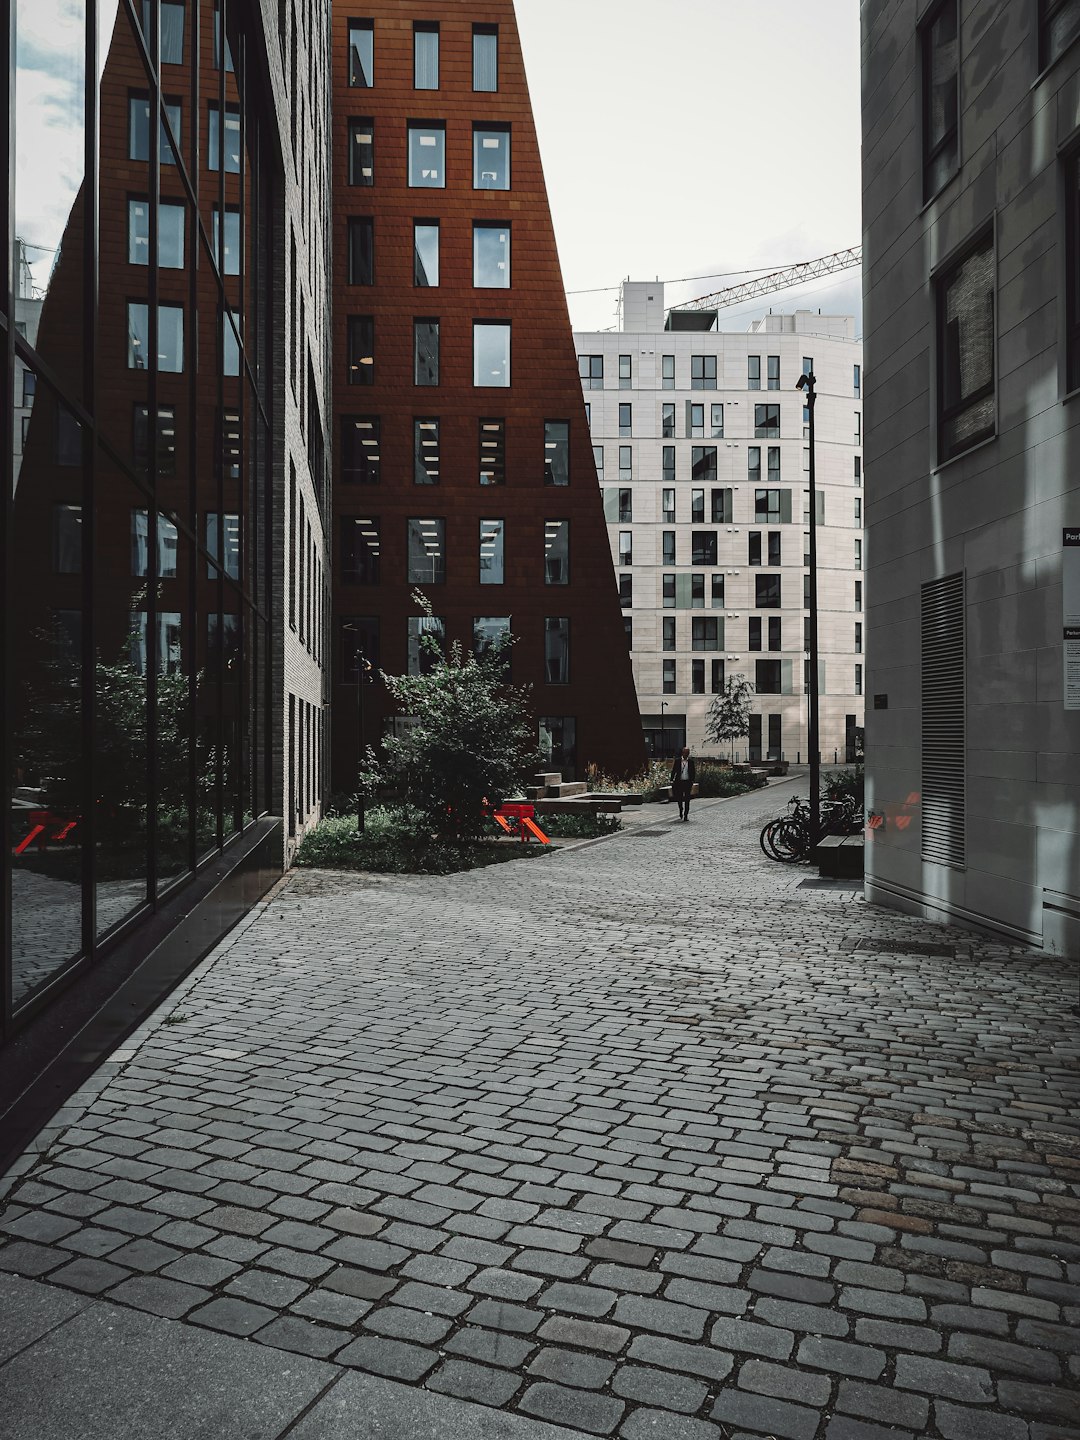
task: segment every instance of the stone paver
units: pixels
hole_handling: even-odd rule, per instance
[[[696,806],[691,825],[647,827],[546,859],[448,878],[297,874],[194,973],[81,1094],[16,1170],[0,1219],[0,1272],[26,1276],[77,1307],[95,1303],[160,1324],[322,1366],[330,1376],[383,1375],[443,1404],[482,1402],[483,1413],[619,1437],[781,1436],[793,1440],[871,1440],[878,1435],[1080,1440],[1080,1047],[1068,964],[870,907],[851,889],[799,888],[808,872],[764,860],[756,833],[792,790],[785,784],[732,802]]]

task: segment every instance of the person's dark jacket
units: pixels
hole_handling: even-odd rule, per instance
[[[681,781],[682,757],[680,756],[675,759],[672,769],[670,782],[673,787],[678,785]],[[687,762],[688,768],[689,785],[692,787],[696,780],[696,767],[693,757],[689,757]]]

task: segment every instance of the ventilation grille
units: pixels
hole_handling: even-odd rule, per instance
[[[922,859],[962,868],[965,863],[965,645],[964,574],[958,573],[923,585],[921,620],[922,646],[921,678],[922,686]]]

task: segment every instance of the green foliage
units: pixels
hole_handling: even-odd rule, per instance
[[[400,822],[418,836],[435,834],[446,838],[477,839],[488,829],[487,809],[517,789],[541,763],[527,690],[509,685],[506,678],[509,638],[478,657],[466,654],[456,642],[445,656],[436,637],[424,634],[419,642],[426,674],[393,676],[380,671],[381,679],[401,712],[414,720],[402,735],[386,737],[381,758],[369,746],[360,778],[361,791],[369,797],[389,791],[400,797]],[[413,601],[430,617],[431,605],[418,591]]]
[[[861,809],[864,803],[864,771],[860,768],[849,768],[841,770],[828,772],[823,776],[823,793],[829,798],[839,799],[850,795]]]
[[[737,772],[715,762],[697,761],[696,772],[699,798],[712,798],[732,796],[763,788],[768,782],[765,776],[752,772]]]
[[[582,839],[598,837],[613,834],[622,828],[622,823],[616,814],[582,811],[578,813],[548,814],[537,814],[536,823],[549,837]]]
[[[710,742],[721,743],[727,742],[733,747],[736,740],[748,735],[750,714],[751,696],[756,692],[747,677],[736,675],[727,677],[723,691],[712,700],[707,716],[706,737]]]
[[[304,837],[294,858],[297,865],[310,868],[347,869],[379,873],[450,874],[512,859],[531,858],[550,852],[538,844],[501,844],[491,840],[465,839],[423,832],[423,816],[396,808],[375,807],[367,811],[365,832],[358,834],[355,814],[328,817]]]

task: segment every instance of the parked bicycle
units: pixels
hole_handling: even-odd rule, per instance
[[[760,848],[767,857],[785,863],[797,863],[807,858],[811,849],[811,811],[808,799],[796,796],[789,801],[789,814],[778,817],[764,825],[759,837]],[[851,835],[860,833],[864,825],[863,814],[852,796],[845,796],[836,800],[825,799],[820,801],[821,835]]]

